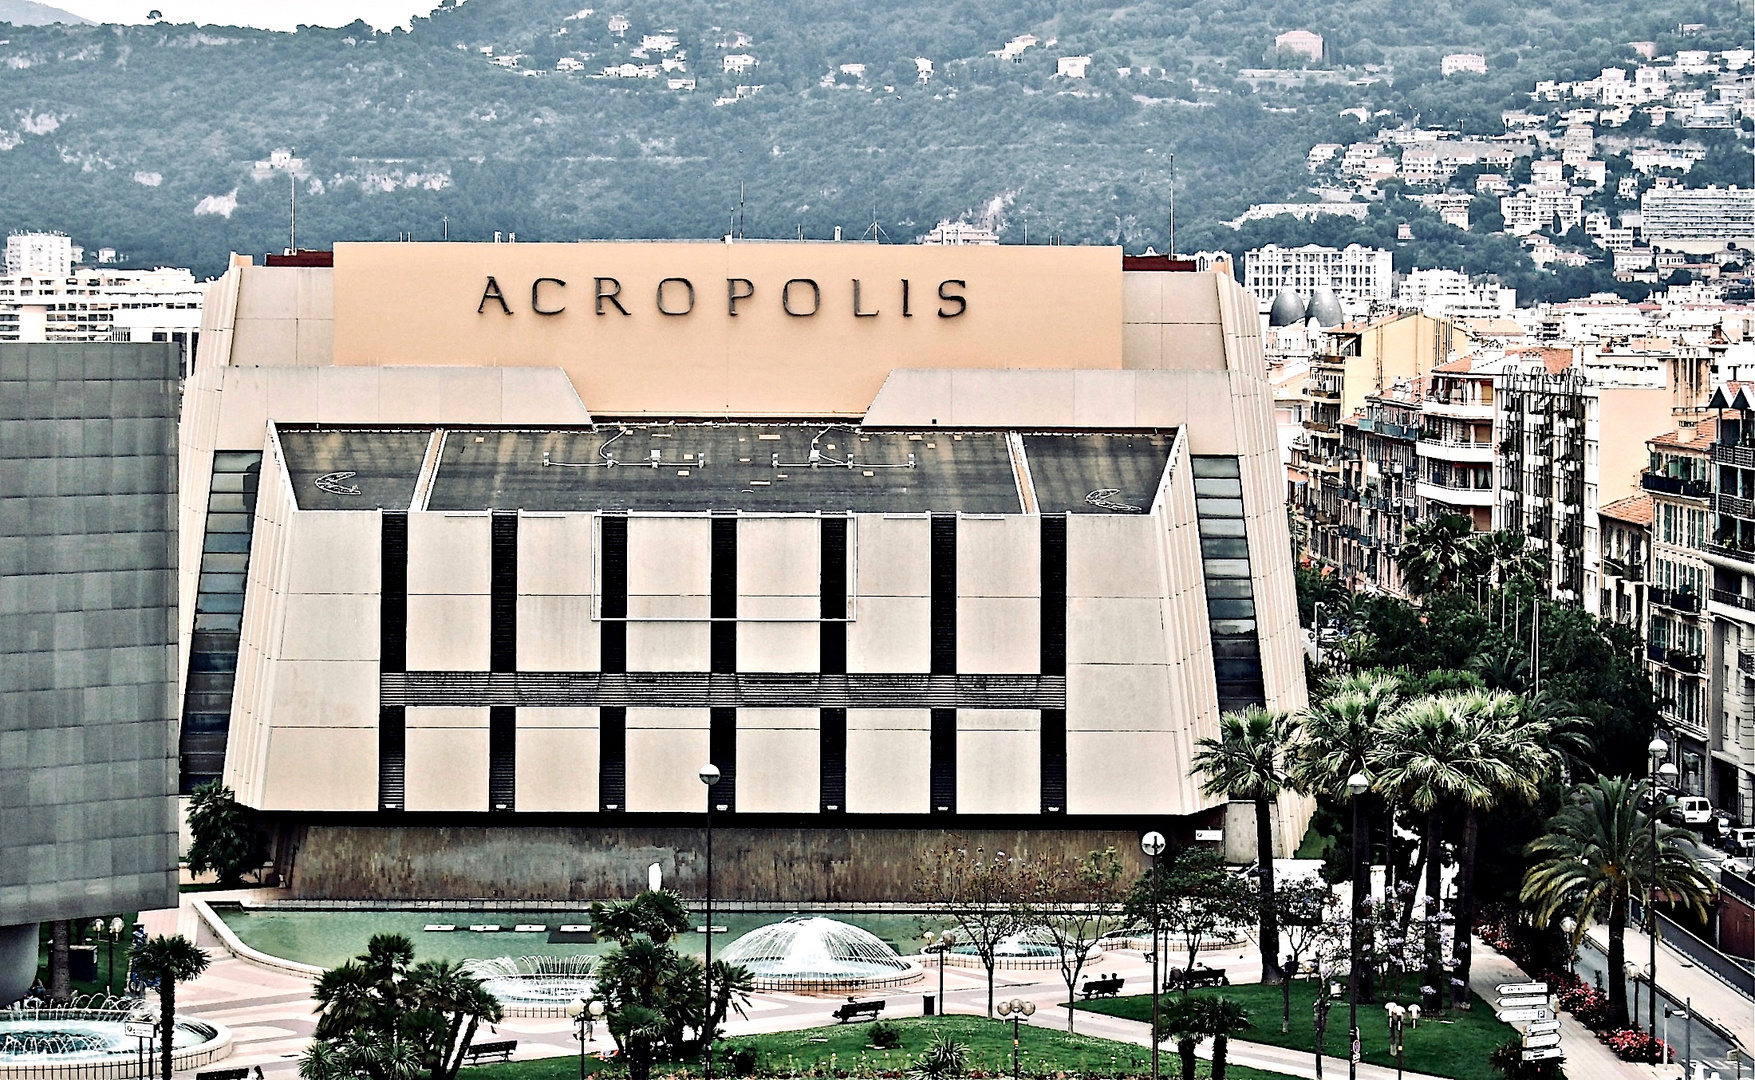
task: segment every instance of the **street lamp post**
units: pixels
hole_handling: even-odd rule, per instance
[[[1151,990],[1152,998],[1151,1031],[1151,1080],[1159,1080],[1159,996],[1160,992],[1159,969],[1159,918],[1160,884],[1158,877],[1158,859],[1165,849],[1166,841],[1162,832],[1150,831],[1141,838],[1142,851],[1151,859],[1150,893],[1151,905]]]
[[[1387,1017],[1390,1048],[1396,1055],[1397,1063],[1397,1080],[1401,1080],[1403,1072],[1403,1028],[1406,1017],[1406,1010],[1394,1001],[1385,1004]]]
[[[1659,783],[1671,783],[1677,774],[1676,767],[1667,760],[1669,753],[1669,742],[1655,735],[1647,747],[1652,761],[1653,787],[1648,815],[1650,820],[1650,878],[1647,885],[1645,903],[1649,951],[1647,975],[1647,992],[1649,1032],[1654,1040],[1658,1034],[1656,992],[1656,954],[1657,931],[1655,903],[1658,851],[1658,817],[1668,798],[1659,791]]]
[[[946,1010],[944,983],[944,974],[946,955],[956,942],[956,932],[951,929],[947,929],[938,934],[927,930],[923,936],[924,943],[923,952],[936,953],[938,957],[939,986],[938,993],[938,1009],[941,1016]]]
[[[707,789],[706,866],[704,954],[705,997],[703,1023],[703,1036],[705,1048],[704,1080],[713,1080],[713,1030],[712,1015],[713,994],[711,965],[713,923],[712,918],[713,889],[712,848],[714,806],[712,789],[720,780],[722,772],[711,761],[700,768],[698,776]]]
[[[593,1000],[588,1003],[581,998],[575,998],[568,1006],[568,1014],[575,1022],[577,1028],[575,1036],[580,1045],[579,1056],[580,1080],[586,1080],[586,1045],[594,1035],[595,1024],[603,1016],[605,1009],[602,1000]]]
[[[1567,940],[1569,956],[1569,974],[1576,980],[1577,945],[1575,936],[1578,926],[1577,920],[1570,916],[1565,916],[1561,922],[1561,928]]]
[[[1369,782],[1363,772],[1354,772],[1347,780],[1346,789],[1352,805],[1353,825],[1352,921],[1350,939],[1349,1000],[1349,1048],[1358,1038],[1358,1022],[1357,1011],[1361,973],[1361,935],[1366,891],[1361,882],[1361,866],[1368,866],[1368,852],[1360,850],[1369,844],[1365,822],[1363,797],[1369,789]],[[1355,1080],[1357,1073],[1357,1059],[1349,1050],[1348,1059],[1348,1080]]]
[[[1001,1019],[1010,1018],[1014,1025],[1013,1056],[1013,1080],[1018,1080],[1020,1068],[1019,1057],[1020,1023],[1035,1012],[1035,1003],[1019,999],[1013,999],[999,1003],[996,1009]]]

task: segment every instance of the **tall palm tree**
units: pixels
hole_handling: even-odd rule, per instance
[[[1538,797],[1540,784],[1554,766],[1556,758],[1550,748],[1551,730],[1543,720],[1529,716],[1518,698],[1500,691],[1473,691],[1464,695],[1459,707],[1460,717],[1475,728],[1472,737],[1477,752],[1454,763],[1457,770],[1473,774],[1488,794],[1484,801],[1463,801],[1464,816],[1456,885],[1456,975],[1452,983],[1452,1001],[1458,1007],[1468,1007],[1475,905],[1475,871],[1482,813],[1510,799],[1529,802]]]
[[[161,1051],[162,1080],[172,1080],[173,1064],[173,1036],[175,1029],[175,995],[177,983],[195,978],[207,968],[209,962],[205,953],[189,939],[181,935],[155,937],[131,949],[132,968],[148,980],[156,980],[160,1005],[159,1036]]]
[[[1251,706],[1245,711],[1222,714],[1218,738],[1206,737],[1198,741],[1193,767],[1204,776],[1203,791],[1209,795],[1253,802],[1254,806],[1260,879],[1259,944],[1262,960],[1262,984],[1279,984],[1284,978],[1279,956],[1280,937],[1274,891],[1274,855],[1272,825],[1272,805],[1287,785],[1284,757],[1294,729],[1288,714]]]
[[[1404,530],[1402,546],[1397,559],[1403,582],[1411,594],[1421,598],[1450,590],[1460,584],[1478,566],[1478,550],[1470,541],[1474,528],[1470,518],[1457,514],[1446,514],[1431,520],[1408,525]]]
[[[503,1004],[484,987],[481,979],[470,973],[462,962],[436,960],[422,962],[413,968],[408,981],[408,995],[414,1008],[428,1014],[431,1019],[429,1030],[424,1031],[425,1057],[424,1066],[430,1080],[455,1080],[465,1052],[482,1022],[497,1023],[503,1019]]]
[[[1704,916],[1713,885],[1681,842],[1696,840],[1690,831],[1657,824],[1654,874],[1653,824],[1637,804],[1648,788],[1645,780],[1599,777],[1594,783],[1575,786],[1566,805],[1546,823],[1546,834],[1529,844],[1525,852],[1541,859],[1525,873],[1519,899],[1534,905],[1537,918],[1545,924],[1565,910],[1584,928],[1599,920],[1606,921],[1609,939],[1608,971],[1611,1024],[1620,1029],[1629,1025],[1624,934],[1631,898],[1636,891],[1655,889]]]
[[[1231,1037],[1249,1029],[1252,1025],[1248,1011],[1240,1001],[1223,996],[1200,995],[1188,1001],[1190,1026],[1200,1035],[1212,1039],[1211,1080],[1225,1080],[1227,1069],[1228,1042]]]
[[[1306,713],[1289,757],[1289,776],[1297,789],[1308,794],[1320,794],[1353,805],[1352,840],[1353,859],[1352,920],[1356,929],[1369,889],[1370,828],[1363,800],[1366,796],[1352,797],[1348,790],[1348,780],[1356,774],[1369,774],[1367,758],[1372,745],[1380,736],[1382,727],[1406,697],[1403,682],[1397,677],[1381,673],[1358,673],[1338,681],[1326,697]],[[1374,997],[1369,964],[1354,966],[1360,977],[1360,992],[1367,1001]]]
[[[1379,783],[1400,800],[1425,813],[1424,852],[1426,917],[1424,922],[1425,966],[1422,1005],[1429,1013],[1442,1006],[1446,979],[1440,951],[1439,924],[1443,813],[1446,799],[1476,806],[1491,800],[1492,787],[1479,773],[1497,771],[1497,763],[1482,756],[1481,726],[1470,714],[1470,694],[1442,694],[1415,699],[1396,714],[1371,749],[1370,760]]]

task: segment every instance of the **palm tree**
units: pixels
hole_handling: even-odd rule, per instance
[[[1447,514],[1428,521],[1411,524],[1404,529],[1402,545],[1398,560],[1403,582],[1411,594],[1420,598],[1447,591],[1457,586],[1478,564],[1478,550],[1470,541],[1474,526],[1469,518],[1458,514]]]
[[[1584,928],[1599,920],[1606,921],[1609,939],[1608,971],[1611,1024],[1618,1029],[1629,1025],[1624,934],[1632,895],[1638,890],[1660,891],[1704,917],[1713,886],[1682,843],[1696,841],[1692,832],[1657,824],[1654,874],[1653,823],[1637,805],[1647,789],[1647,781],[1600,777],[1595,782],[1574,787],[1567,805],[1547,822],[1546,834],[1529,844],[1525,852],[1541,859],[1525,873],[1519,899],[1534,905],[1536,917],[1546,925],[1564,909]]]
[[[1369,866],[1370,830],[1362,796],[1352,797],[1347,783],[1356,773],[1369,775],[1367,757],[1386,722],[1406,696],[1401,679],[1382,673],[1359,673],[1338,681],[1329,695],[1307,712],[1289,758],[1290,776],[1297,789],[1308,794],[1321,794],[1353,805],[1352,849],[1353,853],[1352,918],[1356,930],[1369,889]],[[1373,995],[1370,965],[1355,964],[1362,996],[1369,1001]]]
[[[413,1007],[434,1017],[436,1021],[425,1033],[424,1066],[430,1080],[454,1080],[463,1059],[463,1054],[482,1022],[497,1023],[503,1019],[503,1005],[460,961],[426,961],[414,967],[407,981],[407,993]]]
[[[1209,795],[1251,801],[1254,805],[1260,881],[1259,944],[1262,960],[1262,984],[1278,984],[1284,977],[1279,958],[1280,937],[1274,893],[1274,856],[1271,807],[1287,784],[1283,758],[1294,730],[1288,714],[1254,707],[1221,715],[1219,737],[1202,737],[1192,764],[1204,776],[1203,791]]]
[[[1212,1080],[1226,1080],[1228,1039],[1252,1027],[1248,1011],[1241,1002],[1222,996],[1198,996],[1189,1002],[1191,1025],[1197,1033],[1213,1040],[1211,1074]]]
[[[153,938],[131,949],[130,959],[133,969],[148,980],[156,980],[160,1004],[159,1030],[161,1053],[162,1080],[172,1080],[173,1066],[173,1036],[175,1029],[175,989],[177,983],[195,978],[207,968],[209,962],[205,953],[185,936],[176,935]]]
[[[1160,1043],[1174,1038],[1180,1063],[1180,1080],[1196,1080],[1197,1070],[1197,1049],[1201,1036],[1195,1010],[1195,1003],[1201,999],[1186,996],[1168,1003],[1161,1009],[1155,1039]]]
[[[1539,792],[1539,785],[1556,763],[1554,752],[1550,750],[1551,730],[1545,722],[1527,715],[1520,700],[1504,692],[1476,691],[1465,694],[1460,708],[1461,716],[1475,727],[1476,754],[1454,763],[1457,770],[1472,772],[1489,794],[1483,802],[1465,801],[1456,890],[1456,975],[1452,982],[1453,1005],[1468,1008],[1475,904],[1474,887],[1481,814],[1508,799],[1533,802]]]
[[[1479,770],[1494,771],[1497,763],[1481,757],[1481,733],[1468,705],[1473,694],[1446,694],[1420,698],[1406,705],[1383,730],[1369,757],[1381,786],[1426,815],[1424,834],[1425,904],[1425,973],[1421,1004],[1428,1013],[1442,1006],[1445,977],[1441,959],[1438,923],[1441,881],[1443,808],[1446,799],[1477,805],[1490,801],[1493,788],[1478,775]]]

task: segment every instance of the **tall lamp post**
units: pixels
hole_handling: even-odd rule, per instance
[[[586,1080],[586,1046],[593,1036],[596,1022],[602,1018],[606,1007],[601,1000],[593,1000],[588,1003],[580,998],[575,998],[569,1005],[567,1011],[576,1024],[575,1037],[580,1045],[579,1058],[580,1080]]]
[[[711,1017],[713,996],[711,964],[713,923],[712,918],[713,888],[712,847],[714,806],[712,789],[721,779],[721,771],[710,762],[701,767],[698,776],[707,789],[705,924],[704,945],[705,961],[704,968],[706,995],[704,1004],[703,1035],[705,1046],[704,1077],[708,1080],[713,1080],[713,1025]]]
[[[1160,991],[1159,968],[1159,920],[1160,882],[1158,876],[1158,858],[1166,848],[1166,840],[1162,832],[1150,831],[1141,838],[1142,851],[1151,859],[1150,887],[1151,891],[1151,992],[1152,996],[1151,1043],[1151,1079],[1159,1079],[1159,997]]]
[[[1660,792],[1659,785],[1673,783],[1678,773],[1675,765],[1668,761],[1669,743],[1662,738],[1655,735],[1647,747],[1652,761],[1653,787],[1648,815],[1650,822],[1650,872],[1645,899],[1648,946],[1647,991],[1649,1034],[1655,1040],[1658,1034],[1656,991],[1656,957],[1657,929],[1655,903],[1658,854],[1658,820],[1662,810],[1667,803],[1667,796]]]
[[[947,954],[956,943],[957,935],[953,929],[947,929],[937,934],[927,930],[923,936],[924,943],[923,952],[938,954],[939,985],[937,1003],[939,1014],[943,1015],[946,1011],[944,983],[944,972]]]
[[[1367,889],[1361,879],[1361,867],[1368,867],[1368,838],[1363,797],[1369,789],[1369,781],[1363,772],[1355,772],[1347,779],[1346,788],[1352,807],[1352,870],[1352,914],[1350,940],[1349,997],[1349,1047],[1359,1039],[1357,1011],[1361,973],[1361,933]],[[1357,1080],[1357,1058],[1349,1051],[1348,1080]]]
[[[1036,1008],[1034,1003],[1020,999],[1013,999],[999,1003],[996,1009],[1001,1019],[1010,1018],[1014,1024],[1013,1057],[1013,1080],[1018,1080],[1020,1068],[1019,1064],[1020,1022],[1032,1015]]]
[[[1567,940],[1569,959],[1569,974],[1576,979],[1577,942],[1575,937],[1578,927],[1577,921],[1571,916],[1565,916],[1561,922],[1561,928]]]

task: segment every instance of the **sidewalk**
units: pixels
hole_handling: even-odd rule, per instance
[[[1694,1011],[1737,1039],[1745,1049],[1755,1049],[1755,1000],[1745,997],[1710,972],[1700,968],[1687,957],[1670,947],[1660,937],[1658,955],[1658,985],[1660,990],[1678,1002],[1692,999]],[[1630,927],[1625,930],[1626,959],[1643,971],[1649,958],[1649,939],[1643,931]],[[1608,950],[1608,935],[1606,926],[1596,925],[1590,928],[1587,935],[1594,947],[1606,955]]]
[[[1588,1029],[1564,1012],[1557,1012],[1561,1025],[1561,1045],[1565,1053],[1564,1070],[1567,1076],[1579,1080],[1618,1078],[1622,1080],[1651,1080],[1664,1075],[1657,1066],[1623,1062]],[[1490,1005],[1497,997],[1496,987],[1501,984],[1529,981],[1529,976],[1507,958],[1478,939],[1474,940],[1470,975],[1471,989]],[[1523,1025],[1514,1024],[1520,1031]]]

